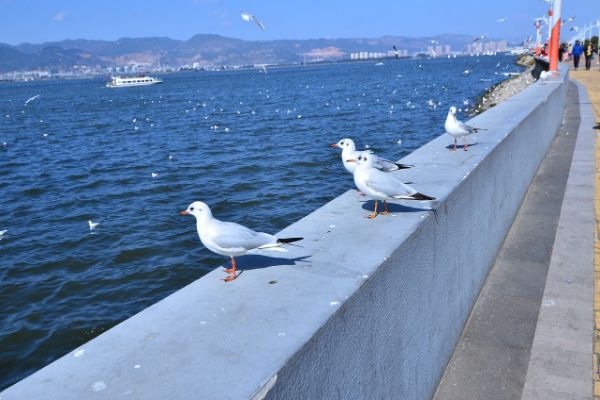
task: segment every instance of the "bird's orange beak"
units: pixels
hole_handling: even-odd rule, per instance
[[[329,147],[335,148],[339,147],[337,143],[333,144],[330,144]]]
[[[356,163],[356,160],[354,159],[349,159],[345,161],[348,163]]]
[[[189,213],[185,210],[178,213],[183,216],[189,215]]]

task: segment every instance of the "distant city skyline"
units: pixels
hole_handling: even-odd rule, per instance
[[[513,40],[519,40],[534,34],[532,19],[546,14],[547,4],[541,0],[505,0],[501,2],[482,2],[478,0],[457,0],[450,2],[427,0],[405,4],[397,1],[365,3],[357,0],[333,0],[317,4],[309,2],[280,2],[272,1],[252,2],[237,0],[174,0],[167,3],[155,0],[85,2],[73,0],[0,0],[0,42],[13,45],[23,43],[38,43],[68,39],[114,40],[124,37],[148,37],[165,36],[177,39],[188,39],[198,33],[210,33],[248,40],[328,38],[373,38],[387,35],[421,37],[448,33],[482,35]],[[600,16],[600,7],[597,0],[563,0],[563,18],[575,15],[575,20],[563,28],[563,39],[571,39],[570,27],[588,24]],[[240,18],[240,11],[247,11],[257,16],[266,26],[266,32]]]

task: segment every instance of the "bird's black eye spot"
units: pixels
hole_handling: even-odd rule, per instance
[[[194,211],[194,207],[192,207],[191,206],[190,211]]]

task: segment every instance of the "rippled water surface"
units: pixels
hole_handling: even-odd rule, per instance
[[[510,57],[495,57],[386,61],[379,67],[372,62],[270,69],[265,73],[258,71],[207,72],[165,75],[163,85],[121,89],[106,89],[102,80],[14,83],[0,83],[0,230],[8,229],[0,243],[0,389],[11,384],[229,260],[205,250],[199,242],[192,217],[180,217],[176,212],[197,199],[212,205],[214,216],[273,233],[292,223],[353,186],[352,177],[344,171],[338,153],[327,145],[347,136],[355,139],[362,149],[366,144],[386,158],[397,159],[441,134],[447,110],[451,103],[463,108],[463,99],[473,101],[490,85],[506,78],[501,72],[517,71]],[[101,223],[90,233],[87,220]],[[439,104],[434,109],[427,104],[430,99]],[[25,100],[39,94],[37,98],[25,106]]]

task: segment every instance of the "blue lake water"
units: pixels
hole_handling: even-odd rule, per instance
[[[215,216],[274,234],[353,186],[352,176],[344,171],[338,152],[327,145],[349,136],[362,148],[367,145],[386,158],[396,160],[443,133],[443,123],[450,104],[461,108],[465,99],[472,103],[488,86],[507,78],[501,73],[519,71],[509,56],[422,60],[390,60],[379,66],[371,62],[268,69],[266,74],[258,70],[164,74],[162,85],[121,89],[106,89],[102,79],[0,84],[0,230],[9,230],[0,243],[0,389],[8,386],[229,260],[209,252],[200,244],[192,217],[183,218],[176,213],[197,199],[210,204]],[[101,223],[96,230],[90,233],[87,220]],[[434,109],[427,104],[430,99],[440,104]],[[39,98],[24,106],[26,100],[39,94]]]

